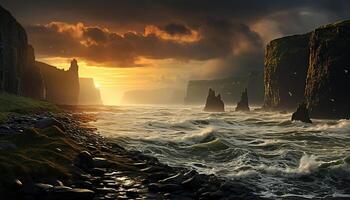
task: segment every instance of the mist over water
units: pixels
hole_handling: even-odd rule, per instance
[[[314,120],[314,124],[308,124],[290,121],[291,114],[272,113],[257,111],[246,113],[229,111],[224,113],[211,113],[203,112],[201,107],[167,106],[125,106],[123,107],[106,107],[97,113],[98,120],[91,124],[97,127],[99,133],[114,140],[127,149],[138,150],[158,158],[161,162],[174,166],[179,166],[195,169],[202,173],[213,174],[226,178],[238,180],[256,191],[261,196],[280,199],[304,198],[308,199],[323,198],[350,198],[350,120]]]

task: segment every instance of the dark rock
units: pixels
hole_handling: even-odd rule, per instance
[[[98,157],[94,157],[93,159],[93,163],[94,167],[101,168],[111,167],[112,163],[111,162],[104,158]]]
[[[207,96],[208,92],[208,88],[211,88],[221,95],[223,102],[238,102],[240,99],[241,93],[246,87],[250,92],[250,103],[261,105],[264,100],[264,75],[262,71],[254,71],[245,76],[236,76],[228,78],[223,79],[203,80],[190,80],[187,85],[186,96],[183,102],[188,105],[193,104],[203,105]]]
[[[107,171],[105,168],[93,168],[91,171],[92,174],[97,176],[101,176],[105,174]]]
[[[265,60],[265,96],[264,109],[284,109],[288,110],[295,109],[300,101],[305,101],[310,112],[310,117],[323,118],[350,118],[350,96],[349,92],[350,82],[350,69],[348,65],[350,58],[347,53],[350,51],[350,20],[340,22],[323,26],[307,34],[286,37],[274,40],[267,45]]]
[[[83,151],[79,153],[75,159],[74,162],[75,165],[83,169],[88,169],[93,168],[94,164],[93,161],[91,154],[87,151]]]
[[[67,71],[59,69],[53,66],[40,62],[36,62],[35,65],[39,67],[41,71],[45,84],[45,88],[46,94],[45,99],[50,102],[61,105],[74,105],[78,104],[79,96],[79,83],[78,68],[77,61],[74,59],[72,59],[70,68]]]
[[[8,141],[0,141],[0,150],[10,150],[17,149],[17,146],[14,144]]]
[[[293,121],[298,120],[296,121],[301,121],[307,123],[312,123],[312,121],[310,120],[308,108],[307,109],[306,103],[301,103],[298,107],[296,111],[296,112],[293,113],[292,116],[291,120]]]
[[[304,93],[306,74],[308,69],[309,55],[309,34],[305,35],[295,35],[277,39],[270,42],[266,47],[264,76],[265,84],[264,82],[265,88],[264,108],[267,109],[277,110],[281,109],[290,110],[295,109],[299,103],[304,99]]]
[[[68,200],[75,200],[79,199],[86,200],[91,200],[94,198],[95,194],[95,192],[91,190],[86,189],[74,188],[75,189],[68,187],[60,186],[56,186],[53,191],[48,193],[47,195],[47,199],[52,200],[63,200],[61,199]]]
[[[39,70],[32,65],[33,55],[31,52],[32,48],[28,44],[27,35],[24,29],[9,12],[0,6],[0,64],[1,68],[0,81],[0,91],[4,91],[13,94],[29,96],[35,98],[40,98],[43,94],[42,82]]]
[[[52,185],[48,184],[40,183],[38,183],[33,186],[35,186],[34,189],[33,193],[36,194],[40,194],[48,192],[53,190],[54,187]]]
[[[345,21],[320,27],[312,32],[310,39],[310,61],[307,75],[305,93],[306,102],[309,109],[311,117],[324,118],[350,118],[350,65],[349,67],[350,59],[349,53],[350,51],[350,20]]]
[[[224,103],[221,98],[221,96],[219,93],[216,97],[215,92],[215,91],[210,88],[208,94],[205,106],[204,111],[211,112],[223,112],[225,111],[224,107]]]
[[[244,92],[242,92],[242,93],[240,101],[237,104],[237,106],[235,110],[238,111],[250,111],[248,99],[248,93],[246,88]]]
[[[49,117],[47,118],[41,119],[36,121],[34,127],[37,128],[44,129],[54,125],[58,127],[62,130],[64,130],[64,127],[61,122],[60,122],[54,118]]]

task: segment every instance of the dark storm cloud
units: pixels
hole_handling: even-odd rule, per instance
[[[169,34],[172,35],[187,35],[191,34],[191,30],[185,26],[181,24],[177,24],[171,23],[172,24],[168,24],[164,26],[163,30]]]
[[[248,52],[260,51],[262,45],[259,36],[253,32],[245,24],[236,24],[223,20],[214,20],[213,19],[205,22],[197,31],[188,29],[186,33],[177,30],[168,35],[168,31],[162,32],[161,28],[156,27],[152,31],[143,33],[128,32],[124,34],[120,34],[98,27],[89,27],[82,24],[52,23],[45,25],[37,25],[27,27],[28,33],[38,52],[45,52],[45,56],[77,57],[81,57],[96,62],[104,63],[109,62],[111,66],[124,67],[138,66],[135,61],[140,57],[155,59],[165,59],[169,58],[187,61],[190,60],[204,60],[222,58],[229,56],[233,53],[239,55],[243,52]],[[181,37],[170,38],[173,34],[177,35],[180,33]],[[201,38],[195,38],[194,32],[198,33]]]
[[[105,0],[101,1],[91,0],[49,0],[33,0],[29,2],[22,0],[0,0],[0,4],[9,9],[20,21],[26,25],[30,39],[40,55],[57,56],[78,56],[94,62],[106,62],[115,63],[111,66],[137,66],[136,61],[139,57],[144,57],[154,59],[203,60],[216,59],[220,60],[218,65],[225,69],[231,66],[238,68],[250,70],[262,68],[262,64],[264,44],[261,38],[262,33],[257,33],[252,30],[252,25],[264,19],[274,21],[281,35],[301,33],[312,29],[319,25],[350,17],[350,1],[344,0],[282,0],[178,0]],[[59,25],[50,23],[55,21],[65,22]],[[78,24],[80,21],[86,25]],[[264,28],[264,23],[260,27]]]

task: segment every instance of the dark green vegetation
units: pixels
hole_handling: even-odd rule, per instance
[[[57,179],[62,180],[67,180],[72,174],[72,169],[71,164],[74,156],[83,148],[70,138],[65,136],[63,132],[58,127],[54,126],[43,130],[35,129],[28,129],[22,134],[11,134],[0,137],[0,143],[4,144],[6,143],[14,145],[16,146],[14,148],[2,149],[0,151],[0,171],[3,173],[0,177],[0,188],[6,188],[13,184],[14,180],[18,179],[24,182],[30,181],[43,182]]]
[[[16,115],[17,114],[26,114],[39,112],[46,111],[56,111],[60,110],[54,105],[50,103],[42,101],[38,101],[30,98],[13,95],[6,93],[0,93],[0,122],[6,120],[7,116],[10,114]]]

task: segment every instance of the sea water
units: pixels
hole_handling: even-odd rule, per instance
[[[241,182],[251,188],[260,196],[276,199],[316,199],[320,198],[331,199],[350,199],[350,121],[345,119],[339,120],[313,120],[313,124],[290,121],[291,112],[283,114],[275,112],[252,111],[248,113],[240,112],[234,112],[233,109],[223,113],[211,113],[202,111],[202,107],[196,106],[120,106],[118,107],[104,107],[96,111],[97,121],[91,122],[97,129],[100,134],[128,149],[140,151],[148,155],[156,157],[162,162],[171,166],[179,166],[194,169],[201,173],[211,174]]]

